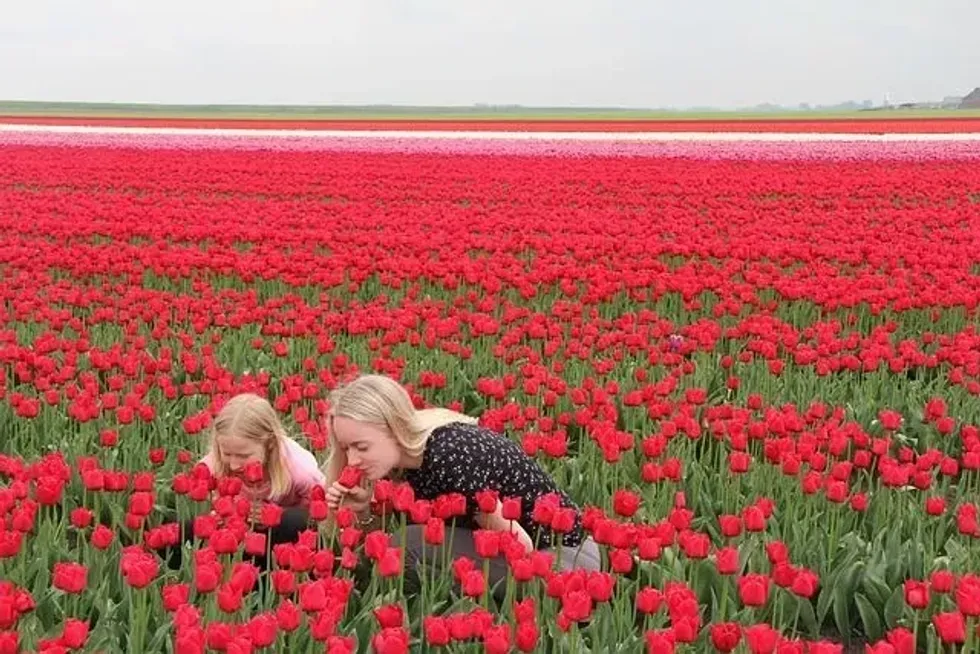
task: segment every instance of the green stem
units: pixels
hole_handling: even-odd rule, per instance
[[[724,621],[726,616],[727,601],[730,582],[728,578],[722,578],[722,594],[719,608],[720,620]]]

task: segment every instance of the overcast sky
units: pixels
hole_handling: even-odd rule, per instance
[[[820,104],[869,99],[879,104],[888,92],[893,102],[937,100],[947,95],[963,95],[980,84],[980,0],[700,0],[689,2],[658,0],[151,0],[7,0],[0,19],[0,99],[184,103],[385,104],[463,105],[482,103],[546,106],[735,107],[765,103]]]

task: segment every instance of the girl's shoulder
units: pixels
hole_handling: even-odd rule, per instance
[[[216,469],[217,463],[216,458],[213,451],[209,451],[203,458],[199,460],[198,464],[204,464],[208,469],[212,475],[216,474]]]
[[[313,454],[292,438],[286,437],[282,455],[292,478],[320,483],[324,483],[324,477],[319,464]]]

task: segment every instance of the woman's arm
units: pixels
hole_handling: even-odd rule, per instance
[[[488,513],[477,512],[474,519],[481,528],[494,531],[509,532],[514,534],[519,542],[525,547],[525,551],[529,553],[534,550],[534,544],[526,530],[516,520],[509,520],[503,517],[502,512],[502,503],[498,500],[496,507],[493,513]]]

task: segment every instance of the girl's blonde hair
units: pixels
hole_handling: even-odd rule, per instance
[[[381,375],[362,375],[351,382],[334,390],[329,397],[330,408],[327,419],[330,424],[329,433],[329,455],[323,467],[327,488],[338,479],[343,468],[347,463],[346,453],[337,445],[332,424],[334,417],[342,417],[387,429],[404,452],[410,456],[420,457],[432,432],[437,428],[453,422],[476,424],[477,419],[458,412],[443,408],[416,410],[408,392],[402,385],[389,377]]]
[[[216,474],[223,475],[228,474],[227,462],[223,460],[217,442],[218,438],[224,436],[234,436],[261,443],[265,449],[265,478],[270,482],[270,501],[283,496],[288,492],[291,481],[284,460],[284,450],[288,437],[276,411],[266,399],[258,395],[250,393],[243,393],[233,397],[227,402],[214,419],[211,429],[211,444],[210,455],[214,461]]]

